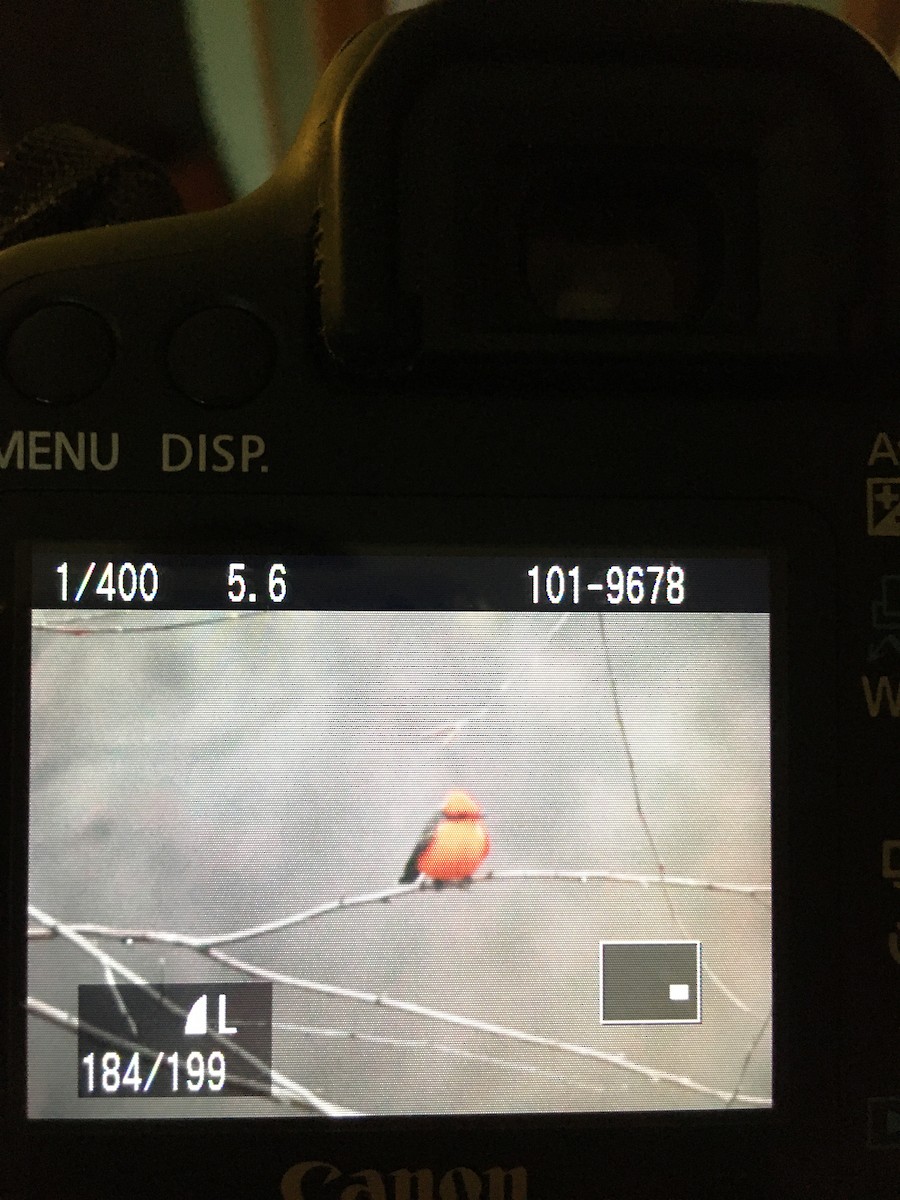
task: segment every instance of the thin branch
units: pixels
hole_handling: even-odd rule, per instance
[[[603,613],[598,613],[599,624],[615,718],[620,734],[627,762],[636,811],[648,845],[655,861],[666,905],[674,923],[684,938],[689,936],[669,890],[665,867],[643,807],[636,769],[628,735],[619,699],[616,679],[614,674]],[[742,1012],[750,1014],[751,1008],[728,987],[718,974],[704,960],[701,965],[703,973],[730,1002]]]
[[[84,619],[80,622],[63,622],[38,619],[32,621],[32,630],[81,637],[109,634],[127,634],[147,632],[165,632],[198,626],[219,624],[234,620],[238,614],[230,613],[222,613],[212,617],[183,619],[164,623],[148,624],[95,624],[89,619]]]
[[[626,758],[635,804],[636,811],[646,839],[652,853],[661,881],[665,883],[665,868],[643,808],[634,760],[620,704],[616,679],[613,671],[605,621],[602,613],[598,613],[598,617],[610,691],[613,703],[614,715],[620,734]],[[674,917],[675,914],[670,902],[670,909]]]
[[[297,1033],[307,1037],[350,1042],[396,1049],[424,1050],[442,1056],[499,1068],[566,1085],[591,1094],[605,1094],[608,1089],[536,1065],[492,1056],[420,1038],[404,1038],[362,1033],[348,1029],[311,1026],[288,1022],[273,1022],[273,1028],[282,1032]],[[155,1053],[151,1048],[78,1019],[66,1011],[29,996],[25,1006],[28,1013],[77,1035],[81,1029],[108,1044],[152,1058]],[[229,1082],[265,1099],[295,1108],[309,1108],[288,1091],[274,1086],[270,1089],[261,1081],[229,1074]]]
[[[362,1033],[354,1030],[303,1025],[294,1023],[277,1022],[272,1026],[282,1032],[297,1033],[307,1037],[361,1043],[393,1049],[426,1051],[430,1054],[481,1064],[550,1081],[593,1094],[606,1094],[609,1089],[603,1086],[581,1080],[567,1074],[550,1070],[530,1063],[507,1059],[421,1038],[408,1038]]]
[[[414,892],[423,890],[424,886],[420,880],[411,884],[396,885],[382,890],[350,897],[343,897],[318,905],[313,908],[267,923],[224,934],[195,939],[194,944],[200,949],[244,941],[307,922],[336,911],[382,902]]]
[[[473,883],[485,882],[489,879],[509,880],[520,879],[546,879],[569,880],[584,883],[597,880],[640,885],[645,888],[657,885],[747,896],[754,899],[761,899],[771,896],[771,886],[758,884],[730,884],[695,878],[676,876],[642,875],[604,870],[564,870],[535,868],[489,870],[484,876],[473,879]]]
[[[423,879],[413,883],[347,897],[341,897],[269,922],[225,933],[200,936],[177,932],[112,926],[94,923],[72,923],[69,927],[83,935],[131,943],[156,943],[199,949],[246,941],[306,923],[331,913],[388,901],[415,893],[432,890],[432,886]],[[660,885],[739,895],[761,900],[771,895],[770,886],[753,884],[730,884],[685,877],[666,876],[662,881],[658,875],[639,875],[601,870],[560,870],[549,868],[491,870],[472,879],[472,886],[496,881],[535,880],[554,880],[582,883],[593,881],[615,882],[636,885],[646,888]],[[48,940],[58,935],[53,928],[29,927],[29,940]]]
[[[112,993],[114,1001],[119,1012],[128,1025],[132,1035],[137,1036],[138,1031],[135,1023],[125,1003],[118,986],[113,972],[107,964],[104,964],[103,969],[105,980]]]
[[[619,1069],[639,1075],[656,1082],[665,1082],[689,1091],[728,1102],[734,1090],[723,1090],[699,1083],[687,1077],[634,1062],[622,1054],[614,1054],[581,1044],[566,1042],[506,1026],[480,1020],[379,994],[304,979],[269,970],[236,958],[212,946],[201,953],[241,974],[306,991],[398,1011],[510,1040],[602,1062]],[[771,1098],[740,1094],[734,1100],[751,1105],[771,1106]]]
[[[687,1077],[634,1062],[622,1054],[613,1054],[588,1046],[567,1042],[386,996],[300,978],[273,971],[236,958],[215,947],[196,947],[190,947],[239,974],[313,993],[367,1004],[473,1030],[509,1040],[536,1046],[603,1063],[657,1082],[665,1082],[697,1094],[716,1098],[725,1103],[738,1101],[751,1105],[770,1106],[770,1098],[735,1093],[701,1084]],[[95,946],[73,928],[58,921],[29,904],[30,915],[43,924],[56,930],[58,934],[129,981],[147,989],[167,1008],[181,1015],[186,1015],[182,1009],[166,998],[133,971]],[[273,1069],[272,1080],[291,1090],[326,1115],[359,1115],[322,1099]],[[260,1061],[253,1055],[232,1043],[231,1049],[259,1067]]]
[[[167,1010],[180,1017],[186,1017],[188,1013],[135,972],[100,949],[74,929],[58,921],[30,903],[28,909],[30,915],[47,927],[54,928],[59,936],[81,949],[87,954],[126,980],[145,989]],[[241,1057],[266,1075],[271,1074],[272,1081],[325,1115],[359,1115],[353,1111],[331,1103],[272,1068],[256,1055],[245,1048],[212,1034],[212,1038],[228,1048],[231,1054]]]
[[[748,1070],[751,1061],[762,1039],[772,1020],[772,1013],[770,1009],[746,1053],[739,1075],[734,1087],[732,1098],[727,1102],[726,1107],[731,1107],[739,1097],[739,1091]]]
[[[443,723],[425,734],[425,741],[436,742],[443,747],[453,743],[468,726],[484,718],[499,702],[501,697],[507,693],[513,685],[519,681],[528,670],[528,666],[523,666],[510,673],[497,687],[495,693],[490,700],[464,717]],[[540,649],[545,648],[569,619],[570,613],[563,613],[553,626],[540,644]],[[529,660],[533,657],[533,650]]]

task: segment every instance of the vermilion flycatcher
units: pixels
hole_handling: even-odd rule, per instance
[[[412,883],[423,874],[440,883],[468,881],[487,856],[490,844],[479,805],[466,791],[454,790],[448,792],[440,809],[423,831],[413,850],[399,879],[399,883]]]

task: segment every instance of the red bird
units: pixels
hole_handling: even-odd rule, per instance
[[[455,790],[448,792],[440,809],[423,831],[413,850],[398,883],[411,883],[424,875],[439,883],[469,881],[475,871],[487,856],[490,846],[489,838],[478,803],[466,791]]]

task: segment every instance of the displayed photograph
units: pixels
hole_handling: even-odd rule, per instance
[[[30,1118],[180,1118],[663,1111],[769,1108],[772,1102],[770,633],[768,613],[648,611],[77,611],[46,608],[32,612],[28,921],[28,1110]]]

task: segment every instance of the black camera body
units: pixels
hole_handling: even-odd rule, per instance
[[[14,1196],[283,1197],[287,1200],[900,1198],[900,823],[895,722],[900,718],[900,499],[900,89],[890,67],[851,29],[806,9],[771,4],[442,0],[359,33],[329,67],[291,157],[262,190],[223,211],[41,239],[0,257],[0,617],[2,797],[11,842],[2,928],[2,1129]]]

